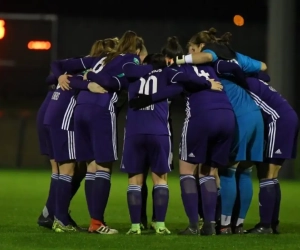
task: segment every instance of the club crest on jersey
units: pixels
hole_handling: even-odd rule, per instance
[[[138,59],[136,58],[134,58],[133,61],[135,64],[139,65],[140,63]]]

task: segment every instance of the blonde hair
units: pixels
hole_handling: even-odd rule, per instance
[[[144,45],[144,42],[142,38],[137,36],[137,35],[135,32],[131,31],[126,31],[123,35],[119,41],[119,43],[115,51],[111,53],[110,52],[104,61],[105,65],[106,64],[113,60],[115,57],[121,54],[126,54],[130,53],[131,54],[135,54],[138,49],[142,50]]]
[[[93,57],[99,57],[115,51],[116,48],[118,44],[118,38],[109,38],[102,40],[98,40],[94,42],[90,51],[89,55]]]

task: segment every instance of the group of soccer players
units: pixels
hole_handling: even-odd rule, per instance
[[[243,224],[253,196],[251,177],[252,166],[256,165],[260,184],[259,198],[260,204],[260,223],[246,232],[262,234],[278,233],[281,192],[277,177],[284,160],[295,158],[298,132],[298,117],[286,100],[268,84],[270,78],[265,72],[266,64],[234,51],[230,46],[230,33],[217,37],[215,28],[196,33],[188,42],[189,55],[185,55],[176,37],[169,37],[160,53],[148,54],[142,38],[132,31],[125,32],[121,39],[112,38],[96,41],[88,56],[55,61],[51,65],[51,73],[48,77],[49,92],[39,111],[37,119],[41,153],[49,157],[52,168],[51,183],[47,202],[38,220],[38,224],[52,229],[56,232],[74,232],[82,230],[69,215],[69,205],[85,175],[85,194],[91,220],[88,232],[103,234],[115,234],[119,232],[106,225],[104,215],[110,192],[112,164],[117,160],[117,149],[116,118],[128,92],[129,107],[127,111],[123,151],[120,170],[128,174],[127,200],[131,222],[130,234],[141,234],[142,229],[147,227],[146,205],[147,195],[146,178],[150,168],[153,184],[153,216],[151,225],[157,234],[171,234],[165,224],[169,195],[167,174],[173,169],[173,146],[170,112],[170,100],[181,93],[186,100],[186,113],[181,136],[179,165],[181,197],[190,225],[179,234],[187,235],[244,234]],[[204,224],[199,228],[199,214]]]

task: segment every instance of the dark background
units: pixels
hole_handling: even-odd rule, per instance
[[[88,54],[92,43],[96,40],[116,36],[120,37],[128,29],[135,31],[144,38],[148,51],[153,52],[159,51],[168,36],[176,35],[184,46],[192,35],[199,31],[214,27],[221,33],[229,30],[233,35],[232,45],[236,50],[259,60],[267,61],[267,35],[268,5],[266,0],[238,1],[201,0],[184,2],[166,1],[129,1],[99,1],[89,2],[45,1],[35,0],[23,2],[0,0],[2,14],[12,13],[35,14],[35,20],[28,20],[28,16],[14,20],[7,18],[0,13],[0,19],[5,19],[6,35],[0,42],[0,139],[1,143],[0,158],[0,166],[10,167],[36,167],[46,165],[47,160],[39,155],[38,143],[35,124],[36,113],[47,91],[44,81],[49,71],[49,64],[53,59],[70,57]],[[179,136],[184,115],[184,103],[180,99],[175,101],[174,105],[175,135],[176,133],[175,148],[178,144]],[[52,49],[48,51],[31,51],[26,48],[29,40],[48,40],[52,42]],[[239,27],[234,25],[232,17],[237,14],[243,15],[246,25]],[[297,96],[299,89],[296,83],[290,83],[296,86],[293,105],[299,112],[300,106]],[[122,138],[124,115],[125,109],[119,119],[119,137]],[[36,14],[53,14],[57,16],[57,21],[45,20],[45,16],[36,16]],[[300,14],[300,5],[297,0],[296,12]],[[300,42],[300,34],[295,37],[295,43]],[[300,65],[298,58],[295,63],[297,69]],[[298,16],[296,29],[300,28]],[[300,52],[296,46],[296,55]],[[291,34],[297,31],[291,29]]]

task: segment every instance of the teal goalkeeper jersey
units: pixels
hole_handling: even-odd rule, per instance
[[[219,78],[224,88],[235,113],[236,117],[255,111],[260,110],[246,90],[245,90],[236,84],[226,79]],[[261,68],[261,62],[236,52],[236,58],[230,61],[237,63],[241,67],[245,73],[250,73],[259,72]],[[202,52],[210,53],[213,57],[213,62],[218,61],[218,56],[211,50],[205,50]]]

